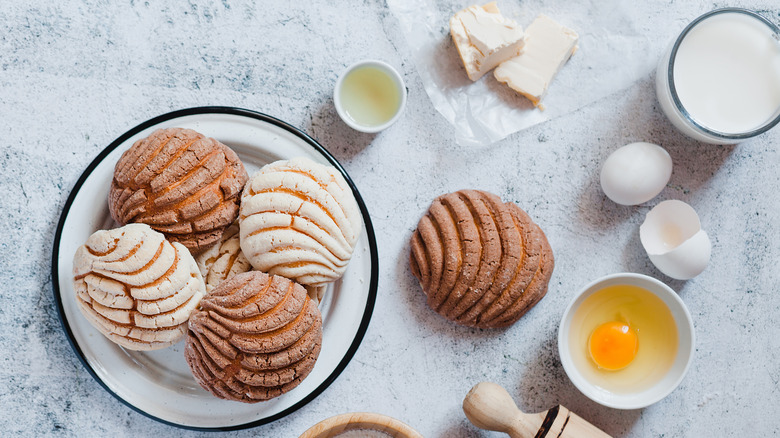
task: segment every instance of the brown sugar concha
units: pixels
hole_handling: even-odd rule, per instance
[[[359,208],[350,188],[340,172],[333,167],[320,164],[306,158],[301,157],[288,160],[278,161],[265,166],[248,180],[242,195],[240,217],[241,249],[255,269],[272,274],[285,276],[307,286],[321,286],[334,281],[343,276],[362,229],[362,223]]]
[[[506,327],[514,323],[544,296],[554,267],[553,253],[544,233],[521,208],[510,202],[505,203],[497,196],[488,192],[473,190],[462,190],[437,197],[425,215],[421,218],[411,240],[410,264],[413,275],[419,280],[430,307],[443,316],[462,325],[480,328]]]
[[[240,249],[239,228],[238,221],[234,221],[223,233],[219,241],[213,246],[209,248],[195,257],[206,285],[206,291],[209,292],[221,283],[237,274],[249,271],[253,268]]]
[[[221,284],[203,298],[197,311],[191,316],[185,350],[185,358],[195,378],[202,387],[216,396],[224,399],[252,403],[268,400],[294,389],[310,373],[320,352],[322,340],[322,319],[316,304],[301,285],[280,276],[273,276],[257,271],[238,274]]]
[[[214,139],[208,138],[193,130],[180,128],[157,129],[148,137],[134,143],[131,148],[124,152],[116,165],[109,195],[109,209],[112,217],[121,224],[134,223],[146,223],[156,230],[165,234],[169,240],[183,243],[194,255],[217,243],[226,228],[237,218],[239,207],[239,196],[247,177],[246,170],[236,154],[231,149]]]
[[[168,242],[161,233],[155,231],[145,224],[130,224],[117,229],[96,231],[74,254],[74,285],[78,307],[90,323],[111,341],[131,350],[152,350],[167,347],[179,341],[185,334],[189,316],[205,293],[205,287],[196,263],[189,251],[181,244]]]

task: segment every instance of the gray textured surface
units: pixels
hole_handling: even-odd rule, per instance
[[[227,105],[259,110],[292,123],[316,138],[342,162],[361,190],[370,210],[378,238],[381,272],[376,310],[364,342],[343,374],[317,400],[278,422],[231,436],[294,437],[321,419],[347,411],[375,411],[402,419],[429,437],[501,436],[475,431],[459,409],[463,395],[476,381],[493,380],[508,388],[523,410],[538,412],[560,402],[616,436],[765,436],[780,433],[780,293],[780,218],[779,129],[738,146],[716,147],[693,143],[674,131],[656,106],[651,73],[627,89],[566,116],[523,131],[487,148],[456,147],[448,124],[434,111],[408,58],[398,23],[382,2],[313,2],[309,5],[239,1],[206,2],[4,1],[0,5],[0,188],[1,265],[6,278],[0,294],[0,428],[4,435],[123,436],[198,436],[155,422],[125,407],[94,382],[71,350],[56,315],[50,272],[52,238],[64,201],[84,168],[109,142],[134,125],[170,110],[201,105]],[[545,229],[558,261],[547,297],[515,326],[503,331],[479,331],[454,326],[429,310],[407,266],[407,239],[430,201],[441,193],[467,187],[486,189],[518,203]],[[570,384],[560,365],[555,342],[558,321],[573,292],[597,276],[620,271],[640,272],[664,279],[684,298],[694,318],[698,338],[695,361],[682,385],[666,399],[642,411],[617,411],[590,402]],[[699,277],[689,282],[669,281],[651,266],[639,244],[638,227],[649,208],[661,199],[682,199],[695,207],[714,242],[711,266]],[[331,91],[339,72],[351,62],[367,57],[386,60],[400,69],[410,90],[406,113],[396,126],[376,136],[356,133],[340,122],[332,106]],[[665,146],[675,162],[671,182],[657,199],[639,207],[619,207],[604,197],[597,183],[599,166],[613,149],[632,141],[651,141]],[[689,19],[722,3],[652,1],[648,6],[647,29],[668,40]],[[780,21],[776,0],[735,3],[758,9]]]

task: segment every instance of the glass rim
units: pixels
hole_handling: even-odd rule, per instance
[[[766,123],[753,130],[740,133],[728,133],[712,129],[705,126],[696,121],[684,107],[677,93],[674,78],[674,68],[677,52],[682,42],[689,32],[697,25],[704,20],[713,16],[725,13],[739,13],[747,15],[758,20],[766,25],[774,35],[775,40],[780,44],[780,28],[768,19],[756,12],[748,9],[735,7],[726,7],[713,10],[701,15],[688,24],[677,38],[670,53],[667,76],[671,96],[675,106],[685,120],[704,133],[719,139],[732,140],[741,140],[757,136],[767,131],[772,128],[780,122],[780,110],[777,115]]]

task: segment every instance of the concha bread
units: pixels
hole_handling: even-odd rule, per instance
[[[239,227],[237,220],[225,230],[217,244],[209,248],[197,256],[196,260],[206,285],[206,291],[209,292],[221,283],[237,274],[250,271],[252,267],[241,250],[240,246]]]
[[[240,215],[240,238],[242,250],[255,269],[272,274],[284,276],[304,285],[319,286],[335,281],[342,276],[350,259],[362,227],[359,208],[350,188],[339,171],[331,166],[319,164],[307,158],[295,158],[290,160],[279,161],[266,165],[248,181],[242,195]]]
[[[132,350],[152,350],[167,347],[179,341],[185,335],[188,318],[205,293],[205,287],[196,263],[189,251],[181,244],[168,242],[161,233],[155,231],[145,224],[131,224],[117,229],[96,231],[76,252],[74,258],[74,285],[78,307],[91,324],[113,342]]]
[[[109,209],[112,216],[119,224],[136,223],[146,223],[156,230],[164,233],[169,240],[183,243],[194,255],[217,243],[226,228],[236,219],[239,209],[239,195],[247,178],[246,170],[236,154],[229,148],[216,140],[189,129],[169,128],[156,130],[148,137],[138,141],[122,155],[116,165],[109,195]]]
[[[497,196],[484,191],[462,190],[436,198],[425,215],[421,219],[411,239],[410,265],[413,275],[419,280],[430,307],[443,316],[462,325],[480,328],[493,328],[509,326],[515,322],[545,295],[554,265],[552,250],[543,232],[521,208],[510,202],[505,203]]]
[[[218,243],[197,256],[195,258],[206,285],[207,294],[222,282],[227,280],[238,274],[252,270],[252,266],[241,251],[238,220],[226,229]],[[319,303],[322,299],[328,285],[312,286],[305,286],[305,288],[312,299]]]
[[[185,357],[195,378],[203,388],[223,399],[252,403],[271,399],[289,391],[298,385],[310,373],[320,352],[322,339],[322,319],[316,303],[311,300],[302,286],[284,277],[272,276],[256,271],[239,274],[222,283],[202,300],[199,308],[190,319],[185,351]]]

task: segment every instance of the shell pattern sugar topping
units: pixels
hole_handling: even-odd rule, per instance
[[[239,237],[239,229],[238,220],[228,227],[224,232],[218,243],[197,256],[196,259],[201,273],[206,284],[206,291],[209,292],[221,283],[239,273],[250,271],[252,266],[241,251]]]
[[[187,320],[205,293],[205,287],[195,260],[183,245],[176,243],[170,244],[163,235],[142,224],[131,224],[114,230],[95,232],[77,251],[74,257],[74,285],[78,307],[91,324],[112,341],[126,348],[134,350],[152,350],[167,347],[179,341],[185,333]]]
[[[185,357],[195,378],[201,386],[220,398],[250,403],[271,399],[289,391],[298,385],[310,373],[320,352],[322,339],[322,319],[316,304],[301,285],[280,276],[272,276],[255,271],[239,274],[222,283],[202,300],[200,309],[191,316],[185,351]]]
[[[182,243],[195,255],[218,242],[222,233],[238,216],[239,194],[247,178],[246,170],[236,154],[229,148],[216,140],[204,136],[192,130],[179,128],[158,129],[148,137],[138,141],[122,155],[116,166],[109,196],[109,207],[112,217],[121,224],[132,223],[146,223],[156,230],[164,233],[169,240]]]
[[[410,263],[413,274],[420,282],[430,307],[443,316],[462,325],[481,328],[505,327],[514,323],[544,296],[554,267],[553,254],[545,235],[524,211],[511,202],[504,203],[498,196],[483,191],[463,190],[441,196],[434,200],[427,213],[421,219],[411,239]]]
[[[318,286],[334,281],[342,276],[351,257],[362,227],[360,212],[351,190],[342,176],[335,168],[316,163],[308,158],[297,158],[289,160],[278,161],[265,166],[249,180],[242,195],[240,217],[241,249],[255,269],[272,274],[284,276],[305,285]]]

